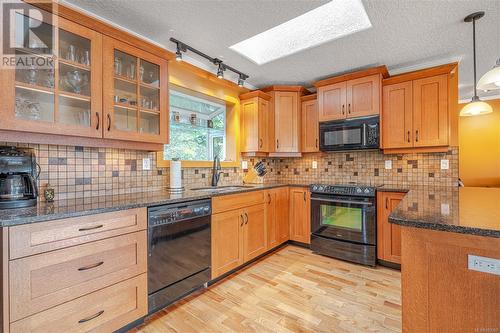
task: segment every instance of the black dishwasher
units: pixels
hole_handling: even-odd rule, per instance
[[[193,201],[152,207],[148,208],[148,302],[149,314],[171,303],[208,282],[210,278],[211,248],[211,200],[206,200]]]

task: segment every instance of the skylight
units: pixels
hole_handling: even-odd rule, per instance
[[[330,41],[367,29],[372,26],[361,0],[333,0],[325,4],[268,30],[233,45],[230,48],[259,65],[267,63],[272,61]]]

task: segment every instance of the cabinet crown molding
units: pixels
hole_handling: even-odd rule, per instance
[[[240,100],[245,100],[250,99],[256,97],[262,98],[265,100],[271,100],[272,96],[260,90],[256,90],[254,91],[253,91],[246,93],[240,95]]]
[[[394,84],[425,78],[445,74],[449,74],[453,75],[456,74],[458,67],[458,62],[451,63],[428,68],[413,71],[396,75],[386,78],[382,80],[382,86]]]
[[[374,67],[363,70],[351,72],[336,76],[317,81],[313,84],[316,88],[337,83],[351,80],[359,78],[376,74],[380,74],[384,79],[390,77],[386,66],[382,65],[383,66]]]

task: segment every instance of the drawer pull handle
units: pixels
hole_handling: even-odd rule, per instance
[[[89,317],[79,320],[78,323],[84,323],[94,319],[100,316],[104,313],[104,310],[102,310],[93,315]]]
[[[99,112],[96,112],[96,118],[97,122],[96,126],[96,130],[99,130],[100,125],[100,121]]]
[[[83,271],[95,268],[101,266],[104,262],[102,261],[100,262],[86,266],[78,268],[78,271]]]
[[[99,225],[94,226],[90,227],[87,227],[78,229],[80,232],[92,230],[98,229],[103,227],[103,225],[101,224]]]

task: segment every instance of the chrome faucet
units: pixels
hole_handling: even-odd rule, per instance
[[[217,186],[220,178],[221,172],[222,174],[220,160],[218,156],[216,156],[214,157],[213,168],[213,173],[212,177],[211,186]]]

